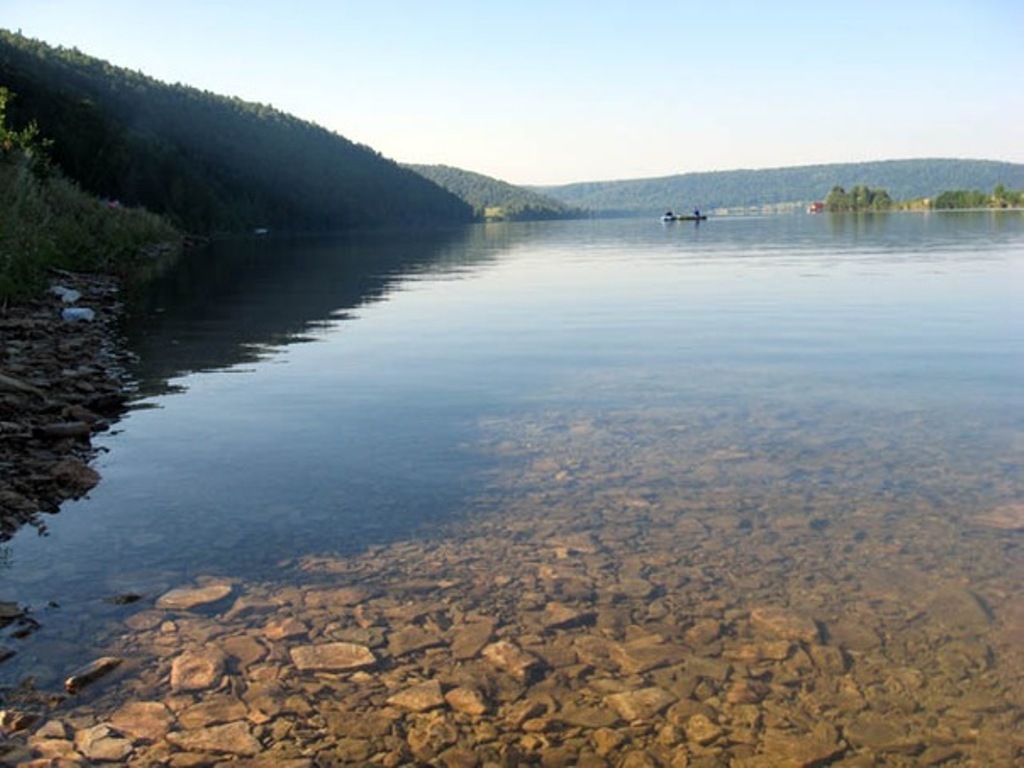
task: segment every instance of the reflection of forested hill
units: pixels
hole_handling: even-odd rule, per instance
[[[598,213],[657,213],[667,208],[686,210],[695,206],[703,208],[762,206],[784,203],[805,203],[823,199],[836,184],[849,189],[859,185],[886,190],[894,200],[933,198],[948,190],[975,189],[990,192],[1000,183],[1011,189],[1024,189],[1024,164],[976,160],[940,159],[916,159],[858,163],[834,164],[755,170],[743,170],[691,173],[656,178],[578,183],[552,187],[534,187],[537,191],[570,205],[589,209]]]
[[[325,324],[343,317],[351,310],[386,297],[396,284],[412,275],[436,270],[456,274],[459,269],[507,246],[504,241],[491,241],[501,234],[481,226],[420,233],[414,238],[398,233],[253,239],[217,242],[188,254],[132,297],[125,328],[128,347],[140,357],[135,374],[144,395],[163,391],[169,379],[191,372],[225,368],[259,358],[269,347],[301,341]]]
[[[305,231],[428,224],[471,220],[472,210],[454,195],[369,149],[320,127],[262,105],[216,95],[179,84],[172,86],[69,49],[55,48],[0,29],[0,83],[16,95],[9,107],[9,122],[17,129],[35,120],[43,136],[54,142],[51,154],[65,172],[90,192],[162,213],[191,231],[240,230],[259,227]]]

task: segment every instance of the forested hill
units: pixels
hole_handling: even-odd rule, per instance
[[[170,85],[72,50],[52,47],[0,29],[0,83],[16,95],[8,108],[8,120],[15,129],[36,121],[41,135],[52,141],[51,156],[66,174],[91,193],[161,213],[193,232],[236,231],[260,227],[294,230],[324,230],[423,225],[472,220],[472,209],[458,197],[370,149],[317,126],[266,106],[205,92],[180,84]]]
[[[783,203],[807,203],[824,199],[836,184],[850,189],[858,185],[885,189],[894,200],[933,198],[946,191],[969,189],[990,191],[1000,183],[1011,189],[1024,189],[1024,165],[992,161],[949,159],[915,159],[858,163],[818,165],[760,170],[742,170],[694,173],[645,179],[582,183],[531,188],[570,205],[589,209],[597,213],[657,212],[669,208],[687,209],[694,206],[706,209],[771,205]]]
[[[453,193],[472,206],[477,217],[512,220],[537,220],[577,218],[587,215],[579,209],[534,191],[477,173],[443,165],[422,165],[410,164],[406,166]]]

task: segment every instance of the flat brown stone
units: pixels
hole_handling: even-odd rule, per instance
[[[629,721],[646,720],[660,713],[678,700],[674,695],[658,687],[648,687],[639,690],[623,692],[606,696],[606,702],[619,713],[623,719]]]
[[[587,728],[605,728],[613,725],[621,719],[612,709],[602,706],[571,705],[565,707],[559,714],[559,719],[568,725]]]
[[[131,741],[118,735],[107,726],[102,724],[76,732],[75,745],[78,751],[87,758],[99,762],[122,762],[133,752],[133,746]]]
[[[445,694],[444,698],[452,709],[475,716],[484,715],[488,710],[488,706],[482,694],[476,689],[464,687],[456,687]]]
[[[225,670],[226,660],[225,654],[214,646],[195,650],[188,650],[177,656],[172,664],[170,680],[172,691],[178,692],[185,691],[196,691],[216,687],[220,682]]]
[[[305,595],[305,602],[308,607],[315,608],[347,607],[357,605],[371,598],[374,593],[369,589],[357,586],[326,590],[317,590],[309,592]]]
[[[755,630],[786,640],[810,643],[820,642],[820,631],[816,623],[810,618],[790,609],[770,606],[752,609],[750,616],[751,623]]]
[[[434,679],[410,687],[391,696],[387,700],[389,704],[397,705],[415,712],[423,712],[443,706],[445,702],[445,698],[442,694],[440,683]]]
[[[921,742],[909,736],[906,726],[892,719],[868,712],[860,714],[852,722],[844,727],[844,735],[851,744],[858,747],[865,747],[880,752],[913,753],[921,748]]]
[[[179,588],[173,589],[161,596],[156,602],[157,608],[187,610],[205,604],[216,602],[230,595],[232,591],[231,585],[225,584],[216,584],[197,588]]]
[[[1000,506],[978,515],[972,520],[975,524],[1000,530],[1024,530],[1024,503],[1016,502]]]
[[[243,756],[255,756],[262,750],[261,743],[252,735],[246,722],[233,722],[198,729],[167,733],[167,740],[178,748],[189,752],[204,753],[224,753]]]
[[[592,622],[595,615],[593,611],[580,610],[559,602],[548,602],[540,617],[540,625],[546,630],[552,630],[568,628]]]
[[[444,641],[439,635],[424,629],[414,626],[410,626],[393,633],[388,637],[388,649],[392,656],[397,658],[413,652],[443,645]]]
[[[231,695],[222,695],[206,699],[178,713],[178,719],[181,725],[187,729],[206,727],[217,724],[243,720],[248,715],[248,708],[245,703]]]
[[[356,644],[344,642],[301,646],[291,649],[290,654],[293,661],[300,670],[325,671],[340,671],[360,669],[372,666],[376,663],[377,659],[369,648]]]
[[[280,640],[306,636],[309,630],[306,624],[293,617],[288,617],[283,619],[273,620],[266,625],[264,632],[267,639],[276,641]]]
[[[610,646],[610,658],[626,672],[632,674],[643,673],[661,667],[677,664],[684,660],[689,653],[682,647],[645,638],[641,640]]]
[[[797,768],[809,768],[823,764],[844,752],[845,748],[841,742],[837,730],[827,723],[821,723],[808,733],[799,733],[768,728],[764,735],[763,742],[764,755],[776,764],[783,765],[791,765]]]
[[[476,657],[493,637],[496,622],[490,619],[482,619],[465,623],[452,628],[453,638],[451,642],[452,653],[457,660],[466,660]]]
[[[494,664],[518,679],[523,680],[530,676],[541,664],[535,656],[524,651],[509,641],[498,641],[487,646],[482,650],[482,655]]]
[[[110,724],[120,732],[136,740],[151,741],[156,741],[166,734],[175,719],[164,703],[152,701],[137,701],[127,703],[111,715]]]

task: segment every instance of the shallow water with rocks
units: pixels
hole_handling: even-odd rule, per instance
[[[132,302],[121,341],[135,356],[136,408],[95,440],[99,485],[46,520],[46,537],[25,528],[0,550],[1,762],[31,765],[198,765],[999,766],[1024,762],[1024,318],[1017,301],[1024,271],[1024,213],[859,217],[797,216],[710,220],[697,226],[640,221],[483,226],[420,238],[278,239],[219,244],[189,257]]]

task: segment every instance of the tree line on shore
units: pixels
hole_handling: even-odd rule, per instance
[[[719,209],[740,210],[790,205],[798,209],[823,198],[835,185],[851,191],[856,185],[886,190],[894,201],[936,200],[947,190],[992,189],[1000,185],[1005,189],[1024,189],[1024,164],[982,160],[932,158],[814,165],[779,168],[697,172],[654,178],[576,183],[567,185],[531,187],[547,196],[589,211],[593,215],[655,215],[669,207],[682,208],[697,206],[706,211]]]
[[[832,188],[824,202],[824,210],[831,212],[861,212],[903,210],[943,210],[988,208],[999,209],[1024,207],[1024,191],[1009,190],[1001,183],[995,186],[991,194],[976,190],[953,190],[943,192],[933,199],[923,198],[900,201],[893,200],[886,189],[872,188],[865,185],[856,185],[848,192],[841,186],[837,185]]]

